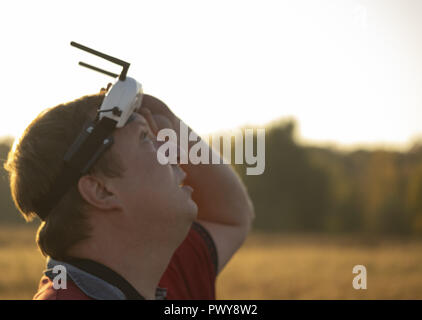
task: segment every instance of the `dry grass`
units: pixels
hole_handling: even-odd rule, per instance
[[[418,241],[391,240],[385,241],[362,241],[358,239],[341,237],[333,238],[317,236],[284,236],[252,235],[219,276],[217,284],[217,298],[222,299],[422,299],[422,243]],[[20,227],[9,228],[2,227],[0,231],[0,299],[31,299],[36,289],[44,266],[44,260],[34,244],[35,229]],[[354,290],[352,286],[352,267],[358,264],[366,265],[368,276],[368,290]]]
[[[418,241],[405,241],[400,239],[379,241],[361,241],[351,238],[343,238],[252,235],[230,262],[219,277],[217,287],[219,299],[422,299],[422,243]],[[354,266],[360,264],[366,266],[367,272],[367,290],[355,290],[352,285],[353,277],[352,270]]]
[[[35,229],[28,227],[4,227],[0,229],[0,299],[31,299],[36,291],[45,263],[43,257],[37,249],[34,239]]]

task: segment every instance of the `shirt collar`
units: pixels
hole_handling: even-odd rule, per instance
[[[78,287],[83,292],[94,299],[101,300],[123,300],[127,299],[125,293],[120,289],[114,285],[84,270],[73,265],[72,263],[60,261],[49,257],[47,261],[47,268],[44,273],[48,277],[53,280],[57,273],[53,272],[54,267],[60,265],[65,267],[67,274]],[[158,300],[166,300],[167,289],[163,288],[157,287],[155,297]]]

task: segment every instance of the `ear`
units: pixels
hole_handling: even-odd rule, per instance
[[[121,203],[115,193],[107,186],[103,180],[99,178],[92,175],[84,175],[79,179],[78,184],[78,189],[81,195],[87,203],[93,206],[102,210],[113,210],[122,208]]]

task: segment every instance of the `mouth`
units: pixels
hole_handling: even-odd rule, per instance
[[[179,179],[179,187],[183,187],[185,184],[185,180],[187,176],[187,175],[178,165],[173,168],[176,170],[176,175]]]
[[[185,184],[183,179],[179,184],[179,188],[184,189],[182,190],[190,191],[188,192],[192,193],[194,189],[190,186]]]
[[[183,178],[179,184],[179,188],[180,188],[190,193],[192,193],[194,189],[190,186],[186,184],[185,185],[184,179],[186,178]]]
[[[178,184],[178,187],[183,190],[189,193],[192,193],[194,189],[190,186],[186,184],[185,185],[185,180],[187,176],[187,175],[178,165],[177,168],[175,168],[176,171],[179,176],[180,180]]]
[[[184,185],[185,187],[185,182],[186,174],[184,174],[181,178],[180,182],[179,183],[179,187],[181,187],[181,189]]]
[[[181,189],[186,191],[190,193],[191,193],[195,190],[190,186],[188,185],[183,185],[179,187],[181,188]]]
[[[184,181],[182,181],[179,185],[179,186],[181,189],[184,185]]]

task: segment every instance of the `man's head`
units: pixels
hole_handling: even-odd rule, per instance
[[[71,187],[40,227],[37,237],[37,241],[43,253],[59,259],[66,257],[70,249],[98,234],[97,228],[107,229],[109,237],[116,241],[120,240],[133,242],[142,241],[151,241],[158,235],[167,235],[161,242],[182,240],[195,216],[197,208],[188,191],[179,187],[185,175],[178,166],[171,165],[163,166],[157,162],[157,144],[146,120],[141,114],[134,114],[126,126],[114,131],[114,144],[98,161],[88,174],[80,178],[77,184]],[[5,168],[9,171],[13,199],[25,218],[29,220],[38,212],[34,202],[50,191],[57,177],[63,168],[63,157],[67,150],[87,123],[95,118],[96,110],[101,104],[104,97],[104,91],[99,94],[83,97],[72,102],[54,107],[43,112],[30,124],[10,155]],[[147,107],[149,100],[157,104],[157,99],[146,95],[142,107]]]

